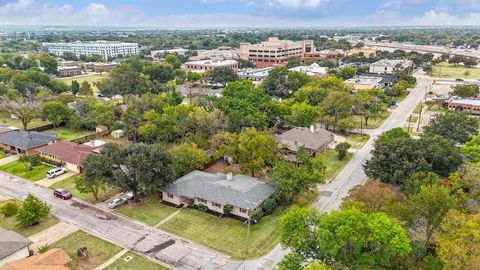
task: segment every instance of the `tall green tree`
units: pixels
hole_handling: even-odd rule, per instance
[[[44,68],[44,71],[49,74],[57,74],[58,70],[58,64],[56,58],[48,54],[43,54],[40,58],[40,66]]]
[[[319,112],[318,108],[310,105],[305,102],[297,103],[293,104],[290,108],[290,115],[287,117],[288,123],[294,126],[304,127],[308,127],[316,124],[320,113]]]
[[[106,186],[105,182],[99,180],[99,178],[88,177],[88,179],[85,175],[81,175],[76,178],[75,184],[75,188],[81,193],[91,193],[93,196],[95,201],[99,200],[98,194],[99,196],[100,191],[104,191],[106,190]],[[102,166],[106,166],[103,163]]]
[[[80,89],[80,84],[75,80],[74,79],[71,83],[71,91],[74,97],[79,93]]]
[[[68,108],[65,104],[58,101],[48,101],[50,102],[45,102],[42,106],[41,111],[42,115],[54,125],[54,128],[58,127],[61,124],[67,122],[70,117],[73,113],[71,109]]]
[[[78,93],[81,95],[83,95],[88,96],[93,95],[93,90],[89,82],[87,81],[83,81],[80,86]]]
[[[263,131],[258,131],[254,128],[249,128],[237,134],[235,133],[224,133],[216,135],[213,140],[216,148],[215,156],[220,157],[227,156],[233,159],[233,162],[240,164],[242,172],[248,172],[253,176],[264,168],[273,166],[279,157],[279,151],[277,141],[269,132]]]
[[[319,106],[324,115],[332,117],[333,121],[333,131],[336,132],[338,124],[341,119],[346,117],[350,115],[352,110],[353,100],[351,93],[345,92],[334,91],[329,93]]]
[[[196,144],[192,143],[183,143],[168,149],[171,155],[174,168],[176,174],[176,178],[179,178],[196,169],[201,169],[204,165],[208,163],[209,159],[204,150],[198,148]]]
[[[302,264],[312,260],[321,260],[329,264],[338,263],[350,269],[378,269],[391,268],[400,264],[401,260],[405,259],[412,250],[411,243],[406,232],[397,221],[383,213],[374,213],[368,214],[354,208],[337,211],[320,217],[317,210],[294,207],[281,219],[281,243],[283,247],[290,248],[292,256],[286,256],[287,260],[281,263],[288,263],[289,258],[297,258],[293,262],[298,261]],[[294,269],[301,269],[300,265],[297,265]]]
[[[36,118],[37,118],[40,112],[40,105],[37,101],[33,101],[26,98],[17,98],[13,100],[4,97],[0,99],[0,107],[5,111],[19,119],[21,122],[24,130],[26,130],[29,123]]]
[[[432,118],[428,126],[427,125],[424,129],[425,134],[434,134],[439,135],[452,140],[458,143],[462,144],[470,140],[473,136],[477,135],[480,125],[480,120],[476,118],[470,117],[467,112],[455,111],[449,111],[445,113],[439,114]]]
[[[215,67],[214,69],[210,70],[207,74],[207,76],[211,82],[211,83],[215,84],[219,84],[223,86],[224,87],[230,82],[238,80],[239,78],[237,74],[232,68],[226,67]]]
[[[29,194],[23,202],[22,205],[18,210],[16,216],[17,223],[16,226],[20,228],[25,228],[34,225],[38,223],[43,219],[47,218],[50,212],[50,208],[47,204],[31,194]]]
[[[453,95],[458,96],[464,98],[471,97],[475,97],[479,92],[479,87],[475,85],[459,85],[455,86],[453,91],[452,92]]]

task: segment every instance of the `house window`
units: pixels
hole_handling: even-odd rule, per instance
[[[242,213],[247,213],[247,209],[243,208],[239,208],[239,211]]]
[[[198,198],[198,202],[201,203],[202,203],[206,204],[207,202],[207,200],[200,198]]]
[[[174,198],[174,195],[172,194],[167,193],[167,197],[170,198]]]
[[[220,208],[222,207],[222,205],[217,203],[212,202],[211,205],[215,207]]]

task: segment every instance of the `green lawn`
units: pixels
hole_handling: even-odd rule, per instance
[[[422,108],[424,104],[425,103],[422,102],[418,103],[413,112],[415,114],[420,114]]]
[[[57,138],[61,141],[72,141],[79,138],[89,135],[96,133],[94,132],[96,131],[88,130],[79,130],[63,127],[58,127],[58,128],[46,131],[48,132],[52,132],[59,133],[59,138]]]
[[[51,248],[62,248],[68,253],[72,260],[69,264],[69,267],[73,270],[91,270],[105,262],[116,254],[122,250],[122,248],[82,231],[78,231],[50,245]],[[77,249],[81,247],[87,247],[88,256],[84,258],[77,257]]]
[[[106,190],[100,190],[98,197],[98,201],[96,201],[91,193],[82,193],[77,190],[75,185],[76,179],[81,175],[77,174],[70,177],[54,184],[49,187],[53,189],[60,188],[65,189],[71,192],[73,196],[78,198],[92,203],[96,203],[104,201],[109,199],[119,193],[121,191],[117,188],[107,186]]]
[[[59,78],[58,80],[65,82],[67,85],[71,85],[71,81],[75,80],[80,84],[84,81],[85,81],[89,82],[94,92],[98,92],[98,88],[94,85],[94,83],[108,77],[108,74],[100,74],[96,73],[98,74],[92,74],[80,75],[71,77]]]
[[[7,155],[5,152],[1,151],[0,152],[0,159],[2,159],[8,156]]]
[[[351,159],[353,155],[352,153],[347,153],[346,157],[342,161],[338,160],[338,154],[335,150],[331,149],[327,149],[326,152],[321,154],[323,156],[323,160],[326,167],[326,171],[325,173],[327,180],[335,177]]]
[[[353,120],[355,124],[355,128],[360,129],[360,128],[369,129],[373,129],[377,128],[389,117],[390,113],[391,112],[385,111],[384,111],[376,117],[370,117],[368,120],[368,125],[365,125],[364,120],[362,115],[355,115],[353,116]],[[361,118],[363,122],[361,126],[360,122]]]
[[[0,124],[12,126],[19,128],[23,128],[23,126],[20,120],[11,118],[9,113],[5,112],[0,112]],[[27,126],[27,128],[34,128],[46,125],[51,123],[48,121],[44,121],[40,118],[36,118],[31,121]]]
[[[138,206],[124,205],[118,208],[116,212],[124,215],[138,220],[150,225],[154,225],[158,223],[166,217],[170,215],[177,210],[173,207],[162,204],[156,196],[151,196],[144,199],[144,205]]]
[[[229,255],[234,259],[254,258],[259,257],[267,253],[279,243],[279,225],[281,216],[286,212],[285,208],[278,207],[273,214],[265,217],[257,224],[251,226],[250,241],[248,249],[248,254],[246,254],[246,224],[242,222],[229,218],[221,218],[189,208],[180,210],[182,211],[170,220],[160,226],[161,229],[205,245]]]
[[[352,148],[357,149],[361,148],[369,139],[370,137],[370,135],[366,134],[351,134],[353,135],[348,135],[346,138],[346,142],[348,142],[351,146]]]
[[[450,78],[454,79],[458,78],[472,80],[480,80],[480,68],[472,67],[468,68],[462,65],[453,66],[455,65],[444,62],[438,64],[433,67],[432,76],[435,77]],[[466,72],[470,73],[470,75],[466,76],[465,75]]]
[[[54,167],[43,163],[29,171],[27,169],[24,163],[18,160],[13,162],[0,166],[0,170],[4,171],[11,174],[15,175],[30,181],[37,181],[42,179],[46,177],[46,175],[47,171],[54,168]]]
[[[20,229],[16,227],[16,220],[15,216],[7,217],[0,215],[0,227],[1,227],[8,230],[12,230],[26,237],[30,236],[44,230],[45,229],[59,222],[56,218],[50,216],[47,218],[41,221],[37,224],[29,227]],[[0,205],[1,206],[7,202],[2,202]],[[15,200],[11,200],[9,201],[13,201]],[[19,205],[21,204],[19,201]]]
[[[128,252],[112,264],[105,269],[108,270],[161,270],[168,270],[169,268],[163,266],[139,255],[132,252]],[[127,257],[133,258],[128,262],[123,259]]]

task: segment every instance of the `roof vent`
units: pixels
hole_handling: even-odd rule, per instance
[[[314,125],[310,125],[310,132],[313,133],[315,132],[315,126]]]
[[[234,173],[230,172],[226,174],[226,177],[227,181],[232,181],[233,179],[233,174]]]

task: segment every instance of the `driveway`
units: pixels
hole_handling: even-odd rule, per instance
[[[20,199],[29,193],[33,194],[50,205],[52,213],[55,217],[68,224],[73,225],[101,236],[121,246],[132,249],[180,269],[221,269],[230,270],[237,269],[241,262],[234,261],[225,256],[207,248],[161,231],[138,221],[108,212],[93,205],[77,199],[67,200],[60,200],[52,196],[50,190],[19,178],[2,172],[0,176],[0,193],[10,197]]]
[[[19,159],[19,155],[17,154],[13,155],[10,155],[2,159],[0,159],[0,166],[16,161]]]
[[[64,174],[56,177],[54,178],[45,178],[35,182],[36,184],[44,187],[48,187],[54,184],[64,180],[76,174],[78,174],[74,172],[68,172]]]
[[[33,242],[29,247],[33,252],[37,251],[38,247],[49,245],[65,237],[78,230],[78,227],[62,222],[60,222],[44,230],[27,238]]]

